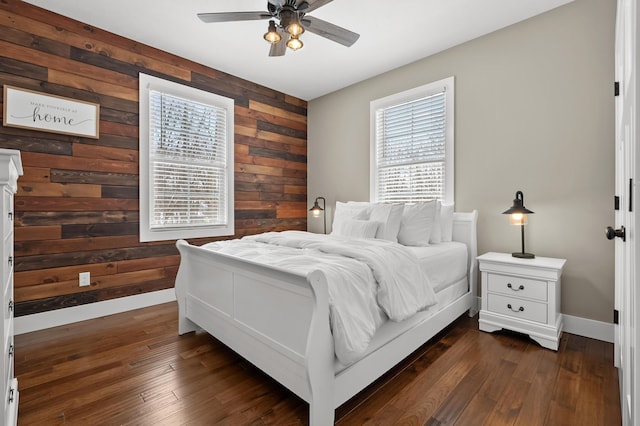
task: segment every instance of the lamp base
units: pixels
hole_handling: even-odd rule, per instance
[[[532,259],[535,258],[535,255],[530,253],[518,252],[514,253],[512,253],[512,256],[518,258]]]

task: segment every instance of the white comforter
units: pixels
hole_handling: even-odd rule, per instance
[[[354,239],[296,231],[268,232],[239,239],[206,244],[204,247],[236,256],[248,258],[255,261],[306,274],[319,269],[327,276],[329,288],[330,320],[336,355],[341,363],[346,365],[355,361],[365,352],[374,333],[384,320],[384,315],[395,321],[400,321],[436,303],[436,296],[415,255],[403,246],[389,241],[368,239]]]

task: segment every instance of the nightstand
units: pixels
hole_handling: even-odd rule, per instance
[[[478,257],[482,283],[482,299],[479,317],[479,327],[481,331],[491,332],[506,329],[526,334],[542,346],[557,351],[563,325],[562,315],[560,311],[561,296],[561,276],[566,260],[562,259],[539,257],[532,259],[515,258],[510,254],[489,252]]]

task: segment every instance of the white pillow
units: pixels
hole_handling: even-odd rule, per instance
[[[404,206],[381,203],[371,204],[369,218],[370,220],[380,222],[376,238],[390,241],[397,242],[397,237],[400,227]]]
[[[440,224],[442,235],[442,242],[451,242],[452,240],[453,217],[454,207],[454,203],[450,204],[446,204],[442,203],[441,207],[440,216]]]
[[[360,212],[353,217],[354,219],[375,221],[380,222],[380,224],[375,238],[397,242],[397,237],[400,227],[404,206],[400,204],[374,203],[366,202],[358,202],[350,201],[346,203],[348,208],[356,210],[363,208]]]
[[[448,242],[452,241],[452,234],[453,218],[454,204],[449,204],[443,203],[438,199],[436,208],[435,219],[429,242],[432,243]]]
[[[379,237],[377,236],[375,237],[395,242],[399,241],[398,240],[398,235],[400,228],[404,209],[404,205],[400,204],[393,204],[387,220],[385,224],[379,228],[379,234],[381,229],[383,229],[383,236]]]
[[[431,201],[404,206],[402,221],[398,235],[398,243],[409,246],[428,246],[429,240],[435,220],[436,204],[438,203],[434,200]]]
[[[333,219],[332,234],[335,232],[340,232],[340,227],[344,221],[356,218],[365,220],[369,219],[367,211],[370,203],[355,203],[353,202],[345,203],[337,201]]]
[[[337,231],[333,230],[332,234],[352,238],[374,238],[381,222],[353,219],[347,219],[341,223]]]
[[[433,227],[431,233],[429,243],[440,243],[442,240],[441,216],[441,202],[438,200],[436,204],[436,209]]]

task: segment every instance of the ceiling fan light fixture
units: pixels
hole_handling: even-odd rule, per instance
[[[267,0],[267,11],[249,11],[200,13],[196,14],[200,20],[206,23],[212,23],[238,21],[269,20],[267,32],[263,34],[263,38],[270,44],[269,57],[275,57],[284,56],[288,48],[295,51],[301,49],[303,44],[299,37],[308,30],[313,33],[344,46],[349,47],[357,41],[360,35],[332,23],[307,15],[334,0]]]
[[[267,33],[264,34],[264,39],[268,42],[272,44],[276,44],[277,43],[281,40],[281,36],[280,35],[277,31],[275,23],[272,19],[271,21],[270,19]]]
[[[302,34],[305,30],[300,21],[298,12],[290,6],[286,5],[279,13],[280,24],[283,29],[292,36],[298,36]]]
[[[297,14],[298,13],[294,14],[292,19],[290,23],[286,26],[286,30],[293,38],[293,36],[297,37],[301,35],[305,30],[300,21]]]
[[[301,40],[296,36],[291,36],[291,37],[287,42],[287,47],[295,51],[298,50],[303,47],[303,44]]]

